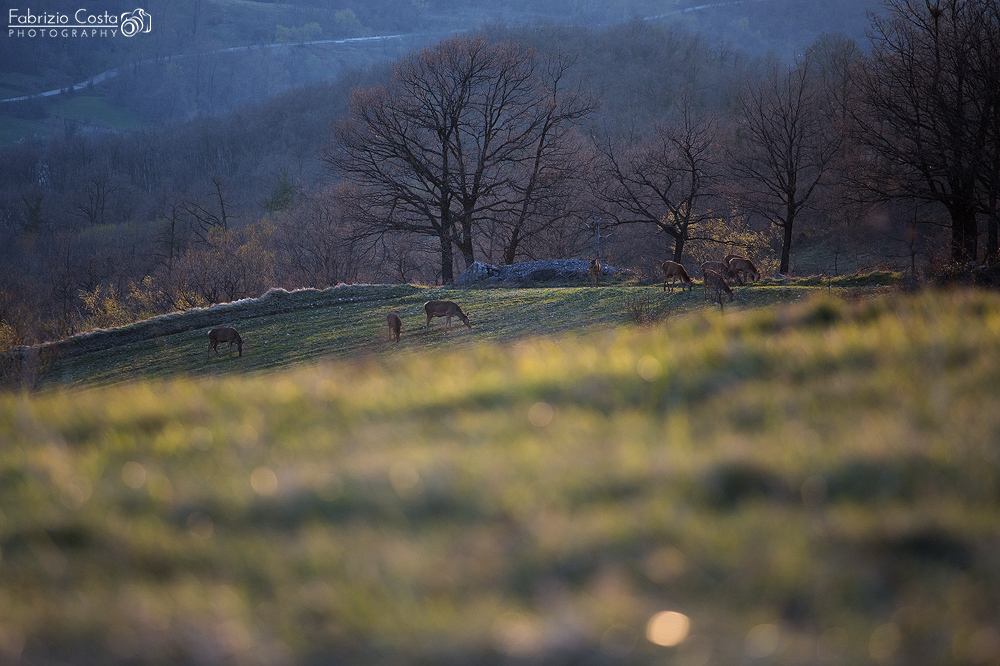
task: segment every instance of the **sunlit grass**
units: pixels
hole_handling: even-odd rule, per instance
[[[462,293],[479,302],[473,335],[404,329],[404,344],[377,340],[379,322],[355,315],[385,352],[346,354],[233,376],[172,377],[0,396],[0,652],[27,661],[299,663],[499,663],[510,660],[556,663],[587,654],[588,663],[967,664],[1000,659],[997,602],[1000,597],[1000,474],[1000,297],[990,293],[935,293],[846,301],[819,295],[791,305],[682,311],[648,327],[614,325],[603,288],[589,312],[603,327],[525,337],[504,327],[513,312],[570,312],[559,293],[514,292],[507,307],[501,290]],[[402,304],[408,322],[426,297]],[[242,361],[263,353],[248,344]],[[550,329],[572,328],[556,315]]]
[[[425,288],[405,286],[347,287],[348,298],[339,299],[340,290],[300,292],[284,299],[297,299],[300,307],[278,314],[263,312],[252,303],[220,314],[210,325],[193,326],[186,331],[124,344],[106,344],[103,351],[62,354],[43,369],[39,384],[43,387],[61,384],[110,383],[133,379],[187,375],[224,375],[275,369],[330,359],[460,347],[488,342],[508,342],[528,336],[548,336],[632,323],[627,303],[637,296],[648,298],[653,319],[663,321],[688,312],[713,309],[700,290],[665,292],[658,286],[565,287],[521,289],[469,289]],[[738,289],[735,302],[724,307],[728,313],[779,303],[791,303],[814,294],[868,297],[893,289],[885,285],[898,281],[898,275],[877,274],[849,279],[821,280],[762,281]],[[471,316],[472,332],[461,327],[445,335],[443,320],[435,319],[428,328],[422,304],[429,299],[454,300]],[[245,356],[207,354],[207,331],[214,326],[236,326],[245,340]],[[404,333],[398,346],[389,342],[385,316],[390,310],[401,313]],[[148,321],[135,326],[156,329]]]

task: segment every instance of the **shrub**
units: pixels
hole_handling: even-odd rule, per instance
[[[648,294],[643,294],[627,293],[624,298],[624,307],[628,320],[633,323],[640,325],[646,325],[654,323],[658,321],[664,317],[666,313],[658,309],[652,299]]]

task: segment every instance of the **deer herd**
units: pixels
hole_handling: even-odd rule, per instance
[[[750,259],[737,255],[729,254],[721,261],[707,261],[701,264],[705,297],[711,292],[714,302],[722,303],[724,298],[731,302],[734,298],[730,282],[743,286],[747,281],[760,279],[760,273]],[[433,300],[425,302],[426,326],[428,329],[433,318],[445,317],[445,331],[451,331],[451,319],[456,316],[469,330],[473,330],[468,316],[456,302],[443,300]],[[682,264],[669,260],[662,263],[661,268],[664,277],[663,292],[672,291],[679,281],[681,288],[693,289],[693,281]],[[209,331],[209,355],[213,349],[219,354],[218,343],[228,343],[230,355],[233,344],[237,345],[238,355],[242,357],[243,339],[234,327],[219,327]],[[390,339],[398,343],[402,332],[402,316],[397,312],[389,312],[386,318]],[[597,259],[589,257],[589,273],[592,286],[596,288],[603,267]]]
[[[713,300],[721,304],[724,296],[730,302],[734,297],[729,282],[734,282],[740,286],[744,286],[748,280],[759,280],[760,274],[753,262],[745,257],[729,254],[721,261],[707,261],[701,264],[706,299],[711,290],[713,296]],[[660,266],[664,276],[663,291],[672,290],[678,280],[681,284],[681,289],[687,284],[689,291],[693,286],[693,281],[683,266],[676,262],[667,260]]]

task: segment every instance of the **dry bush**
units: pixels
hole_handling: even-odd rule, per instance
[[[669,309],[664,310],[658,307],[654,300],[649,294],[639,293],[629,293],[624,296],[624,310],[629,321],[639,325],[647,325],[655,323],[669,315]]]

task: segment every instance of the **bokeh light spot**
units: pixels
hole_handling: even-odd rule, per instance
[[[139,489],[145,484],[147,476],[145,468],[140,463],[133,461],[129,461],[122,467],[122,478],[125,484],[134,489]]]
[[[552,422],[554,415],[554,411],[551,405],[545,402],[535,402],[529,409],[528,414],[528,419],[531,424],[537,427],[544,427],[548,425]]]
[[[277,492],[278,484],[277,478],[275,474],[270,468],[264,467],[259,467],[252,472],[250,480],[253,490],[258,494],[262,496],[272,496]]]
[[[658,378],[662,373],[662,365],[657,359],[648,355],[644,355],[639,361],[637,365],[637,372],[646,382],[651,382]]]
[[[645,557],[643,561],[643,571],[650,580],[656,583],[666,583],[676,579],[686,571],[686,559],[680,550],[670,545],[656,550]]]
[[[210,538],[214,532],[214,523],[210,517],[206,514],[201,512],[194,512],[188,517],[187,524],[188,529],[192,536],[200,540],[204,540]]]
[[[493,637],[501,651],[515,657],[528,657],[540,651],[544,638],[542,630],[537,621],[525,615],[515,612],[508,612],[500,616],[493,625]]]
[[[824,477],[820,475],[813,475],[804,480],[801,487],[801,495],[803,504],[809,507],[815,507],[820,505],[826,500],[828,488]]]
[[[684,641],[690,631],[690,619],[685,615],[675,611],[661,611],[652,616],[647,625],[646,635],[649,641],[655,644],[667,647],[673,647]]]
[[[774,653],[778,646],[780,639],[780,632],[778,627],[773,624],[763,624],[755,627],[748,632],[746,643],[746,654],[752,658],[764,658]]]
[[[394,462],[389,470],[389,477],[390,483],[395,491],[400,497],[405,498],[413,495],[419,490],[418,486],[421,481],[419,474],[415,466],[409,462],[401,461]]]
[[[636,647],[638,639],[638,633],[631,627],[619,624],[609,627],[603,634],[600,642],[602,651],[612,657],[621,658],[627,657]]]

